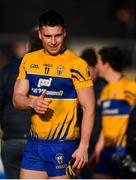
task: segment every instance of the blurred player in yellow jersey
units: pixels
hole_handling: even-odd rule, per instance
[[[126,139],[126,129],[128,122],[128,117],[132,107],[134,105],[136,98],[136,82],[135,82],[122,74],[123,56],[122,51],[117,47],[106,47],[101,49],[98,53],[98,58],[96,66],[99,72],[99,76],[105,79],[108,83],[102,91],[99,104],[100,103],[102,114],[102,129],[100,137],[95,149],[94,153],[92,156],[93,159],[95,157],[98,164],[96,169],[96,173],[95,178],[114,178],[118,176],[118,164],[117,164],[120,159],[120,157],[124,155],[125,151]],[[102,150],[104,146],[104,150]],[[90,161],[92,160],[90,157]]]
[[[94,102],[93,85],[87,63],[65,47],[64,42],[66,35],[66,31],[63,16],[54,11],[50,10],[42,14],[39,18],[39,36],[45,48],[25,55],[22,61],[17,81],[16,82],[14,90],[13,102],[15,107],[21,109],[32,109],[32,119],[31,136],[24,152],[21,171],[20,178],[34,179],[59,178],[69,178],[66,174],[66,168],[71,157],[75,158],[73,166],[74,169],[81,169],[88,160],[88,150],[90,135],[92,130],[94,115]],[[79,101],[83,109],[83,115],[81,129],[81,136],[77,116],[77,105]]]

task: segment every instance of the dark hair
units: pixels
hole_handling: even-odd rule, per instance
[[[57,12],[53,10],[49,10],[45,12],[40,15],[39,20],[39,29],[43,27],[41,26],[45,26],[47,25],[53,27],[58,25],[62,26],[63,30],[65,28],[65,24],[63,16]]]
[[[116,71],[120,71],[119,72],[123,69],[123,59],[124,57],[122,51],[119,47],[113,46],[115,47],[105,47],[101,49],[100,49],[98,53],[100,54],[101,58],[101,59],[103,62],[104,63],[108,62],[112,68]]]
[[[96,65],[97,61],[97,57],[94,49],[92,48],[87,48],[83,50],[81,54],[81,58],[85,60],[88,64],[90,66],[94,67]]]

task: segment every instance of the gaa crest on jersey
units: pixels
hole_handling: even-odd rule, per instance
[[[39,68],[38,64],[32,64],[31,63],[30,68]]]
[[[45,74],[49,74],[50,68],[54,65],[50,64],[44,64],[45,68]]]
[[[57,75],[62,75],[62,73],[63,73],[65,68],[64,67],[64,66],[59,65],[57,68]]]

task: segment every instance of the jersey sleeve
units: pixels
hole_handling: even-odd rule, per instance
[[[136,82],[135,81],[131,81],[128,85],[128,86],[124,92],[125,94],[125,98],[128,103],[133,106],[135,104],[136,100]]]
[[[76,89],[81,88],[92,86],[93,86],[93,82],[91,77],[88,64],[83,60],[79,61],[81,62],[77,62],[77,64],[76,64],[72,67],[70,71],[71,71],[72,76],[72,80]]]
[[[26,64],[27,59],[27,55],[25,55],[24,58],[23,58],[19,68],[19,73],[17,79],[26,79],[26,73],[27,71],[26,69],[27,65],[26,67],[27,62]]]

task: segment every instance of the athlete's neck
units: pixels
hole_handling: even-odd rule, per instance
[[[120,80],[123,76],[122,73],[115,71],[112,70],[112,71],[106,73],[105,80],[110,83],[116,82]]]

